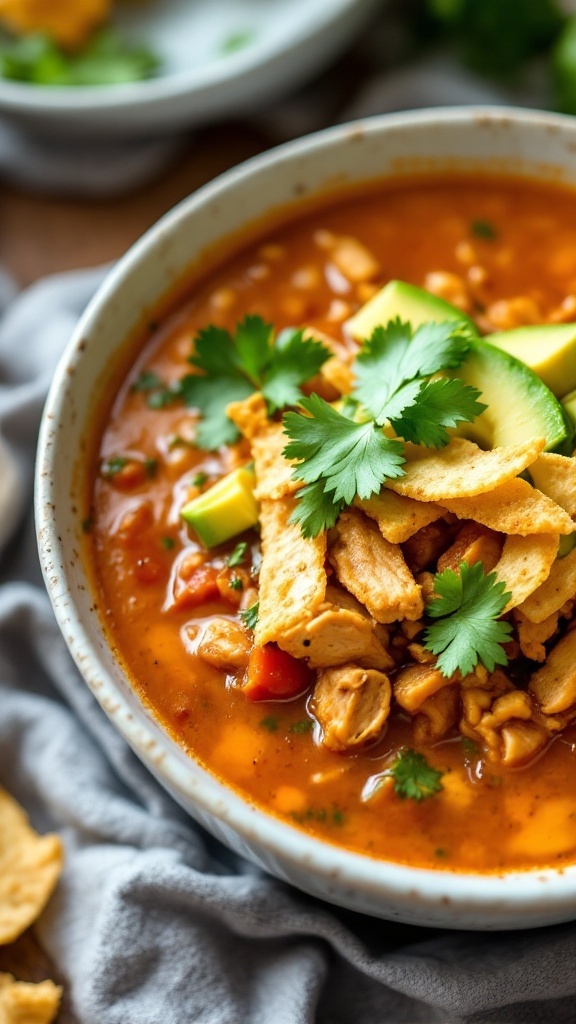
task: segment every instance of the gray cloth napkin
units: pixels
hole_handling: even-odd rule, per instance
[[[460,1024],[537,1024],[551,1020],[563,1024],[574,1021],[576,924],[521,933],[491,934],[436,932],[371,919],[321,903],[269,877],[220,846],[180,810],[150,776],[114,730],[77,673],[55,623],[40,576],[32,524],[31,485],[35,440],[44,397],[57,361],[76,320],[104,274],[100,269],[61,275],[39,283],[9,302],[0,323],[0,426],[25,487],[18,528],[0,557],[0,782],[26,807],[39,830],[59,829],[66,847],[66,865],[58,890],[36,928],[44,946],[67,979],[81,1024]]]

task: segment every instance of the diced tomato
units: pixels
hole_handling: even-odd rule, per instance
[[[217,581],[219,570],[210,565],[201,565],[192,572],[185,580],[177,579],[174,595],[173,607],[178,609],[197,606],[220,598],[220,593]]]
[[[254,646],[250,654],[246,680],[242,688],[246,696],[253,701],[289,699],[305,691],[311,684],[314,678],[314,673],[303,660],[297,659],[279,649],[273,642],[262,646]]]

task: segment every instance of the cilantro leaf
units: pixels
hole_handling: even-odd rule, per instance
[[[443,790],[441,780],[443,772],[433,768],[423,755],[411,749],[404,749],[399,752],[398,756],[390,768],[385,774],[394,778],[394,790],[401,799],[409,798],[419,802]]]
[[[303,536],[307,538],[314,538],[325,530],[330,529],[334,526],[339,515],[345,506],[345,501],[334,501],[333,495],[325,491],[322,480],[307,485],[296,492],[297,504],[290,517],[289,522],[299,525]]]
[[[488,407],[484,404],[478,401],[481,392],[457,379],[439,379],[421,383],[415,404],[404,408],[399,417],[389,417],[392,425],[399,436],[408,441],[433,447],[442,447],[448,443],[449,439],[446,427],[454,427],[461,421],[471,422]]]
[[[372,414],[378,425],[399,416],[406,407],[414,403],[421,391],[416,382],[441,370],[458,368],[466,358],[472,339],[468,326],[462,321],[422,324],[413,334],[410,324],[401,322],[399,318],[389,322],[386,327],[377,326],[355,361],[356,385],[352,395]]]
[[[510,637],[513,628],[508,622],[497,621],[504,610],[511,596],[503,581],[497,581],[495,572],[485,576],[481,561],[469,566],[465,561],[459,565],[459,572],[449,569],[436,574],[434,581],[434,598],[426,605],[427,616],[439,620],[426,628],[424,635],[424,647],[438,657],[437,666],[448,679],[458,670],[464,676],[471,673],[479,661],[492,673],[496,665],[507,665],[508,658],[502,646]]]
[[[258,622],[259,602],[257,602],[245,610],[240,612],[240,617],[244,625],[249,629],[254,630]]]
[[[234,567],[240,565],[243,561],[245,557],[248,545],[247,542],[243,541],[238,543],[226,560],[226,565],[229,567]]]
[[[225,414],[228,403],[248,398],[255,390],[261,390],[266,399],[271,413],[286,405],[297,404],[302,396],[300,386],[315,375],[331,353],[318,341],[304,338],[302,330],[289,330],[281,333],[274,345],[273,328],[257,316],[247,316],[238,324],[234,337],[226,330],[211,325],[200,331],[195,341],[195,350],[188,360],[199,373],[186,375],[179,383],[180,393],[187,405],[199,409],[202,416],[197,438],[199,446],[209,450],[237,441],[240,433]]]
[[[197,408],[202,416],[197,433],[197,444],[205,450],[212,450],[227,444],[232,444],[239,439],[239,431],[226,414],[226,408],[229,403],[247,398],[255,390],[249,381],[241,376],[221,376],[207,377],[189,374],[180,380],[180,394],[187,406]]]
[[[160,63],[157,57],[146,48],[126,42],[113,29],[105,28],[94,33],[90,40],[75,54],[60,47],[46,35],[38,33],[2,43],[0,47],[0,75],[5,78],[43,86],[75,86],[114,85],[149,78],[158,68]]]
[[[295,478],[312,485],[322,477],[325,492],[333,492],[332,500],[350,505],[356,495],[366,498],[379,491],[385,480],[403,475],[402,465],[405,461],[401,442],[386,437],[373,421],[358,423],[342,415],[315,393],[301,400],[300,405],[309,415],[291,412],[284,415],[283,422],[285,432],[291,439],[284,450],[286,458],[300,460],[293,472]]]
[[[294,331],[291,330],[279,333],[274,351],[274,357],[264,375],[262,383],[262,392],[267,400],[271,413],[285,406],[298,404],[302,398],[301,385],[315,376],[330,355],[326,348],[319,342],[311,338],[305,338],[302,330]]]

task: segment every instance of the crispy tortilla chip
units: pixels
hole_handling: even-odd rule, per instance
[[[269,421],[266,403],[261,392],[256,392],[246,399],[228,404],[226,411],[227,415],[237,427],[241,434],[250,440],[267,428]]]
[[[26,930],[39,915],[52,893],[61,872],[63,858],[60,838],[55,835],[38,835],[30,826],[23,810],[4,790],[0,789],[0,944],[10,943]]]
[[[387,488],[383,488],[381,492],[367,499],[355,498],[354,505],[361,510],[372,519],[376,521],[383,537],[392,544],[398,544],[403,543],[415,534],[422,528],[442,517],[444,509],[438,505],[430,502],[421,502],[399,495]]]
[[[345,588],[357,598],[378,623],[391,623],[402,619],[415,620],[421,618],[424,608],[421,590],[407,566],[399,546],[390,544],[381,534],[377,527],[358,510],[350,509],[341,514],[336,527],[337,538],[327,554],[338,578]]]
[[[292,471],[295,461],[285,459],[282,452],[289,440],[284,432],[281,423],[268,423],[264,429],[252,438],[251,447],[256,478],[255,496],[257,500],[282,498],[294,492],[302,486],[302,482],[292,479]]]
[[[354,387],[355,379],[350,364],[333,355],[322,367],[320,371],[321,377],[337,391],[342,395],[346,395],[350,393]]]
[[[519,609],[530,621],[537,624],[542,623],[561,608],[565,603],[576,595],[576,548],[565,557],[556,559],[547,578],[522,604]]]
[[[43,981],[37,984],[18,982],[9,974],[0,974],[0,1024],[50,1024],[55,1018],[59,1008],[62,989],[49,980]]]
[[[490,491],[517,476],[533,463],[544,447],[545,439],[540,437],[515,445],[502,446],[485,452],[472,442],[462,438],[454,438],[443,448],[433,449],[406,443],[405,450],[407,459],[404,476],[387,482],[386,486],[398,493],[422,501],[435,501],[472,496]]]
[[[299,526],[288,522],[295,505],[294,499],[287,497],[276,501],[264,500],[261,506],[260,520],[261,524],[262,560],[260,574],[259,615],[255,633],[256,643],[260,645],[272,641],[279,641],[281,637],[303,621],[309,621],[317,614],[326,594],[327,578],[324,566],[326,550],[326,534],[322,533],[313,539],[304,538]]]
[[[512,593],[505,611],[518,606],[543,583],[548,576],[556,558],[559,542],[558,534],[549,534],[538,534],[525,537],[511,535],[506,539],[501,557],[494,570],[498,580],[505,582],[507,591]]]
[[[560,506],[572,517],[576,519],[576,458],[550,453],[544,453],[530,466],[530,474],[536,487]]]
[[[460,519],[470,519],[502,533],[524,535],[552,532],[562,534],[569,534],[576,528],[565,509],[522,479],[516,477],[486,493],[467,498],[442,500],[441,504]]]

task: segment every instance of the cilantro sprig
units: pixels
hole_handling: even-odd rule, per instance
[[[179,382],[179,393],[188,406],[198,408],[203,416],[196,436],[200,447],[209,450],[237,441],[239,431],[226,414],[226,407],[230,402],[243,400],[259,389],[263,392],[270,414],[286,406],[298,404],[302,398],[301,385],[316,375],[331,354],[322,343],[304,336],[304,330],[289,329],[281,332],[274,342],[273,328],[257,316],[247,316],[238,325],[234,336],[224,329],[211,325],[200,331],[195,341],[194,352],[189,361],[199,373],[185,375]]]
[[[426,608],[426,615],[436,620],[424,632],[424,647],[438,657],[436,665],[447,679],[458,671],[464,676],[472,672],[479,661],[491,673],[497,665],[506,666],[508,659],[502,645],[511,637],[512,625],[499,619],[511,596],[503,581],[497,581],[495,572],[485,576],[481,561],[470,566],[461,561],[458,572],[448,568],[434,577],[434,593]]]
[[[394,791],[402,799],[408,798],[418,802],[434,795],[443,789],[441,781],[443,772],[432,767],[423,755],[411,749],[402,749],[389,769],[382,774],[394,778]]]
[[[358,356],[354,365],[356,386],[340,412],[314,394],[299,403],[304,413],[287,412],[282,419],[289,441],[284,450],[285,457],[298,461],[292,476],[307,485],[297,493],[297,506],[291,520],[299,524],[305,537],[313,537],[332,526],[342,508],[352,503],[356,495],[365,499],[378,492],[386,481],[403,475],[404,453],[403,440],[433,447],[442,447],[450,441],[447,429],[461,422],[471,422],[487,408],[479,399],[481,392],[458,379],[428,379],[440,371],[456,369],[466,359],[472,340],[469,328],[461,321],[423,324],[413,333],[410,325],[397,319],[375,329]],[[389,438],[383,429],[389,424],[398,436]]]
[[[116,85],[149,78],[160,68],[160,62],[157,56],[145,47],[127,42],[112,28],[103,28],[96,32],[79,52],[71,53],[60,47],[46,35],[39,33],[12,39],[3,34],[0,39],[0,77],[42,86],[95,86]]]

